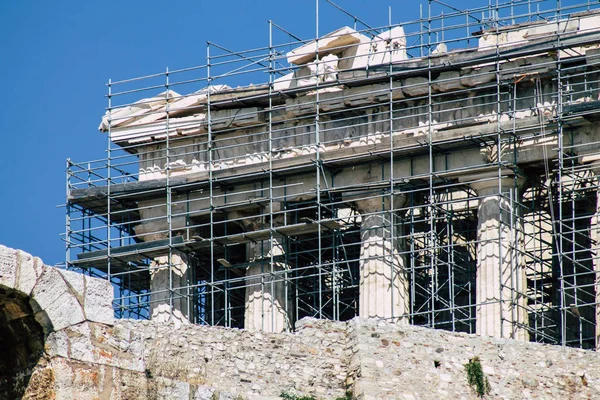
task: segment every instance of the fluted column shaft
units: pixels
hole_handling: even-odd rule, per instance
[[[519,230],[515,227],[521,223],[509,200],[499,193],[498,180],[493,180],[470,184],[481,197],[478,208],[477,243],[476,310],[476,331],[479,335],[510,338],[521,340],[528,340],[528,335],[524,327],[527,323],[526,300],[526,278],[517,249],[522,241],[518,238]],[[505,178],[502,184],[502,192],[514,184],[514,179]]]
[[[600,288],[599,284],[600,280],[600,156],[595,154],[591,156],[585,157],[583,161],[589,163],[590,170],[595,174],[597,188],[596,189],[596,208],[594,214],[591,219],[590,225],[591,252],[593,260],[593,265],[595,276],[595,280],[594,284],[596,309],[595,312],[595,328],[596,350],[600,350]]]
[[[596,194],[596,209],[591,221],[590,234],[592,246],[592,253],[595,276],[595,287],[594,285],[596,306],[595,317],[595,325],[596,351],[600,350],[600,287],[597,285],[600,280],[600,187]],[[600,169],[595,173],[599,176]],[[597,176],[598,180],[600,177]]]
[[[247,244],[247,258],[250,264],[247,269],[246,276],[245,329],[252,331],[282,332],[290,328],[290,319],[287,312],[287,297],[285,277],[281,272],[290,269],[281,257],[285,254],[281,238],[274,237],[271,244],[271,240],[265,240],[260,242]],[[271,256],[275,257],[271,264]]]
[[[406,259],[401,253],[400,246],[401,242],[395,221],[396,213],[389,214],[389,201],[378,198],[376,199],[354,201],[362,217],[361,230],[359,307],[359,316],[366,318],[390,318],[408,322],[408,318],[403,318],[410,310],[409,286],[406,271]],[[395,209],[402,207],[406,201],[404,197],[398,196],[395,202]]]
[[[184,254],[172,253],[170,263],[168,255],[155,258],[152,263],[152,268],[150,274],[151,303],[150,305],[151,319],[160,322],[174,322],[177,324],[186,324],[190,322],[190,295],[188,287],[190,286],[191,272],[187,261],[187,257]]]

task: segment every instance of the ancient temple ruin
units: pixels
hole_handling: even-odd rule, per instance
[[[359,316],[461,332],[587,348],[600,346],[599,242],[600,104],[600,8],[585,2],[579,5],[515,1],[463,11],[452,10],[432,0],[421,19],[374,28],[359,21],[311,40],[301,40],[270,21],[270,43],[258,48],[234,52],[223,46],[208,42],[206,65],[108,83],[108,106],[99,128],[108,138],[107,159],[84,162],[67,161],[67,267],[111,280],[115,288],[114,310],[120,316],[280,332],[290,330],[303,316],[344,321]]]

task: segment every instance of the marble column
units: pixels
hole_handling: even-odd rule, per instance
[[[476,308],[476,331],[478,335],[509,338],[520,340],[528,340],[528,334],[524,327],[527,323],[526,278],[518,248],[524,243],[516,226],[521,223],[518,210],[514,209],[509,200],[509,191],[514,185],[514,178],[502,178],[502,196],[499,192],[499,186],[497,178],[470,184],[480,197],[478,209],[477,242]]]
[[[583,161],[588,163],[590,170],[595,174],[596,194],[596,208],[590,222],[590,229],[591,249],[592,259],[595,276],[594,286],[595,296],[595,327],[596,349],[598,352],[600,349],[600,267],[600,155],[593,155],[591,156],[584,157]]]
[[[361,215],[362,221],[361,225],[360,274],[359,301],[359,316],[366,318],[385,318],[408,323],[408,318],[403,316],[410,312],[409,285],[406,272],[406,258],[400,253],[401,241],[397,227],[398,218],[396,212],[390,214],[389,207],[389,200],[383,201],[381,197],[367,200],[358,200],[354,202]],[[406,200],[404,196],[396,196],[394,203],[394,210],[404,206]]]
[[[191,283],[191,270],[188,264],[186,255],[181,253],[173,253],[171,256],[171,262],[169,264],[169,256],[164,256],[158,257],[153,260],[150,273],[151,302],[150,307],[151,319],[160,322],[173,322],[176,324],[187,324],[190,322],[191,300],[191,294],[187,288]]]
[[[596,305],[595,310],[595,326],[596,350],[600,351],[600,289],[599,285],[600,279],[600,167],[595,172],[599,187],[598,187],[596,195],[596,209],[591,221],[590,231],[593,262],[595,277],[594,287],[595,293],[595,301]]]
[[[290,319],[287,312],[287,297],[285,277],[281,272],[290,269],[283,259],[285,252],[283,246],[283,241],[281,237],[274,237],[271,244],[271,239],[247,244],[247,257],[249,264],[246,274],[245,329],[251,331],[282,332],[290,329]],[[273,256],[273,261],[271,264],[271,256]]]

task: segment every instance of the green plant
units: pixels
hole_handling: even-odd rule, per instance
[[[336,398],[335,400],[351,400],[353,399],[352,394],[351,392],[346,392],[345,396]]]
[[[280,394],[281,398],[285,400],[315,400],[317,399],[313,396],[301,396],[288,392],[285,391]],[[333,400],[351,400],[353,399],[352,394],[351,392],[346,392],[346,393],[343,397],[339,397]]]
[[[482,398],[487,394],[489,394],[491,389],[488,378],[485,375],[482,368],[481,362],[478,356],[474,356],[465,366],[465,368],[467,375],[468,383],[478,396]]]
[[[283,391],[280,395],[281,398],[285,400],[316,400],[316,398],[312,396],[299,396],[292,393],[287,392]]]

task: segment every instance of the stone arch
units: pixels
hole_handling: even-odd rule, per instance
[[[112,325],[114,321],[114,314],[112,309],[113,289],[109,281],[89,277],[76,272],[45,266],[42,260],[27,253],[0,245],[0,355],[0,398],[21,398],[27,389],[29,381],[39,361],[44,358],[46,338],[53,333],[87,321],[96,322]]]
[[[42,326],[35,320],[34,313],[30,304],[28,296],[21,292],[4,286],[0,286],[0,355],[0,398],[21,398],[27,387],[33,371],[44,351],[44,334]]]

